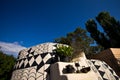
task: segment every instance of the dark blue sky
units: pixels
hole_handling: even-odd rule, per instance
[[[83,27],[81,28],[85,29],[85,23],[88,19],[93,18],[98,15],[99,12],[103,11],[107,11],[118,20],[120,20],[120,0],[0,0],[0,41],[7,42],[18,42],[22,45],[26,47],[28,47],[39,44],[45,42],[50,42],[59,37],[67,35],[66,34],[66,33],[74,31],[78,26]]]

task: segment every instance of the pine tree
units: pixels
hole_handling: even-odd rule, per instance
[[[79,56],[78,55],[79,53],[84,51],[87,55],[88,54],[92,53],[92,48],[90,46],[91,43],[93,43],[93,39],[88,36],[87,36],[86,32],[87,34],[86,30],[83,29],[79,27],[77,28],[72,32],[68,33],[65,37],[61,37],[54,40],[56,41],[54,42],[66,44],[72,46],[74,50],[74,54],[73,57]]]
[[[116,48],[120,47],[120,22],[115,19],[114,17],[110,16],[111,15],[107,12],[101,12],[101,14],[100,12],[96,18],[96,21],[100,24],[104,31],[105,32],[100,32],[97,28],[97,24],[94,19],[91,19],[86,22],[86,28],[88,32],[89,32],[91,36],[97,43],[98,44],[104,47],[104,49],[108,48],[112,48],[110,47],[115,48]]]

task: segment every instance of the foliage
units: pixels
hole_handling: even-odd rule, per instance
[[[86,26],[87,30],[90,34],[91,36],[97,43],[98,44],[104,47],[104,49],[113,47],[114,48],[119,48],[120,46],[120,22],[118,21],[113,17],[112,18],[108,12],[101,12],[101,14],[100,12],[96,18],[96,21],[100,24],[104,31],[105,32],[100,32],[97,28],[97,24],[94,19],[90,19],[86,22]]]
[[[94,55],[99,53],[105,49],[101,46],[99,45],[95,45],[97,46],[90,46],[90,51],[92,52],[86,55],[88,59],[91,59]]]
[[[86,30],[83,29],[79,27],[74,30],[76,31],[71,32],[66,35],[66,37],[62,37],[55,39],[55,42],[60,43],[66,44],[71,46],[72,47],[74,51],[73,52],[73,57],[72,55],[73,58],[79,55],[79,53],[84,51],[86,54],[89,54],[93,52],[92,49],[91,47],[90,49],[90,44],[93,43],[93,39],[88,36],[87,35]]]
[[[73,48],[69,46],[61,45],[57,45],[56,49],[54,50],[55,52],[56,53],[60,56],[72,56],[73,52]]]
[[[15,63],[16,59],[12,56],[7,55],[2,52],[0,52],[0,80],[10,80],[12,73],[13,67]]]

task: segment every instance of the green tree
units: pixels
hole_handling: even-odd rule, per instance
[[[0,80],[10,80],[12,74],[13,68],[16,60],[11,54],[10,56],[5,54],[4,53],[0,51]]]
[[[87,34],[86,30],[83,29],[79,27],[75,29],[75,31],[68,33],[65,37],[61,37],[54,40],[56,41],[53,42],[61,43],[69,45],[73,48],[74,52],[73,53],[73,58],[77,56],[80,52],[84,51],[86,54],[87,55],[93,52],[92,51],[93,48],[90,47],[90,44],[93,43],[93,39],[88,36],[87,36],[86,32]]]
[[[103,28],[104,32],[99,32],[101,31],[97,29],[97,24],[94,19],[89,19],[86,23],[86,28],[88,32],[89,32],[91,36],[97,43],[98,44],[104,47],[104,49],[111,48],[111,47],[116,48],[120,47],[120,22],[115,19],[114,17],[110,16],[111,15],[107,12],[101,12],[101,14],[100,12],[96,18],[96,21],[99,23],[102,28]]]

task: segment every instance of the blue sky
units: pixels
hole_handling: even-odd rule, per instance
[[[23,46],[28,47],[36,45],[42,43],[47,42],[51,42],[56,38],[67,35],[66,34],[66,33],[74,31],[78,26],[83,28],[84,30],[85,28],[85,23],[88,19],[93,18],[98,15],[99,12],[103,11],[107,11],[118,20],[120,20],[120,0],[0,0],[0,41],[3,42],[15,43],[16,42]]]

